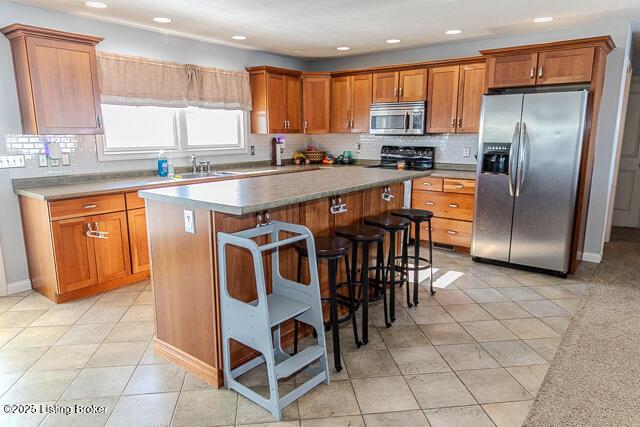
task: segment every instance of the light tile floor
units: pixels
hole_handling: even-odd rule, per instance
[[[397,321],[389,330],[384,327],[381,303],[371,305],[370,344],[358,350],[354,345],[350,325],[341,327],[343,372],[333,373],[331,385],[321,385],[286,409],[283,423],[274,423],[269,413],[233,392],[214,389],[179,368],[154,355],[150,343],[154,333],[153,310],[150,285],[144,282],[83,300],[56,305],[33,291],[0,298],[0,415],[0,425],[129,426],[163,425],[186,426],[268,425],[277,426],[516,426],[521,424],[540,385],[589,279],[591,270],[583,267],[577,275],[567,280],[498,267],[476,264],[468,257],[438,250],[434,257],[439,277],[453,270],[464,274],[445,289],[439,289],[434,299],[421,289],[419,307],[406,308],[403,291],[398,289]],[[54,413],[34,413],[11,415],[4,412],[5,405],[34,403],[55,409]],[[245,375],[243,381],[266,392],[264,372],[256,370]],[[304,380],[302,374],[283,383],[284,390]],[[75,405],[99,410],[85,415],[73,410]]]

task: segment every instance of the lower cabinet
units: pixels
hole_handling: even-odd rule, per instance
[[[150,260],[148,248],[147,230],[146,221],[146,210],[143,208],[128,211],[127,213],[129,232],[129,240],[131,256],[131,267],[133,273],[137,273],[149,271],[150,267]]]
[[[441,244],[453,246],[457,248],[470,248],[472,237],[472,226],[475,198],[475,179],[456,179],[432,177],[413,180],[412,207],[432,211],[434,216],[431,225],[433,242]],[[421,229],[420,240],[429,240],[427,224],[423,223],[424,230]]]
[[[81,217],[52,222],[52,231],[55,250],[55,261],[58,278],[58,287],[60,294],[95,285],[98,281],[93,239],[86,236],[86,232],[90,224],[90,217]]]
[[[91,237],[94,243],[98,281],[101,283],[125,277],[131,274],[131,263],[129,245],[129,239],[127,221],[127,216],[125,212],[116,212],[92,217],[93,229],[99,237]]]

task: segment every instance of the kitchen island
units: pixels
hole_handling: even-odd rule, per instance
[[[427,171],[403,171],[356,167],[331,167],[300,173],[276,175],[139,191],[139,196],[145,198],[156,322],[155,351],[213,386],[223,385],[216,236],[218,232],[233,233],[272,220],[306,225],[315,236],[331,234],[335,227],[359,222],[366,216],[379,214],[403,206],[404,181],[429,175]],[[254,274],[249,253],[237,248],[228,248],[226,266],[229,292],[234,297],[248,302],[256,298]],[[290,247],[280,252],[280,270],[284,277],[295,280],[297,274],[294,249]],[[232,364],[236,366],[254,357],[254,351],[238,343],[232,343]],[[321,287],[327,290],[326,266],[320,265]],[[292,340],[291,328],[284,328],[283,344],[288,345]],[[345,204],[339,213],[331,213],[331,204]],[[382,198],[383,191],[392,194],[392,198]],[[265,270],[271,269],[269,263],[265,261]],[[302,276],[305,283],[306,270]]]

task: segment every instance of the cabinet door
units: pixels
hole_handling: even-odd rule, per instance
[[[303,77],[303,126],[304,132],[309,134],[330,133],[330,79],[323,77]]]
[[[398,90],[399,72],[386,72],[384,73],[373,73],[373,103],[388,102],[398,102]]]
[[[331,132],[336,133],[346,133],[350,132],[351,109],[351,87],[352,77],[336,77],[331,78],[330,115],[330,122]]]
[[[479,131],[479,126],[482,96],[485,91],[486,75],[486,65],[482,63],[480,64],[472,64],[460,66],[459,86],[458,93],[457,125],[456,132],[463,133],[475,133]]]
[[[132,273],[138,273],[150,270],[146,220],[146,212],[145,207],[127,211],[127,218],[129,234],[129,238],[131,258],[131,265]]]
[[[285,76],[286,86],[286,114],[287,126],[286,133],[302,133],[302,85],[300,77]]]
[[[370,108],[372,101],[372,75],[370,74],[353,76],[351,85],[352,91],[351,114],[351,133],[369,133]]]
[[[131,267],[127,221],[127,217],[125,212],[112,213],[94,216],[90,217],[93,229],[97,231],[106,232],[105,238],[92,238],[94,245],[98,281],[102,283],[107,281],[124,277],[131,274]]]
[[[537,84],[550,84],[573,83],[587,82],[591,81],[594,55],[594,47],[586,48],[572,49],[544,52],[539,53],[538,59]]]
[[[408,102],[415,101],[422,101],[426,100],[427,92],[426,94],[427,82],[427,69],[420,69],[418,70],[401,71],[399,74],[399,100]]]
[[[455,131],[457,108],[459,72],[459,66],[449,66],[433,68],[429,70],[427,113],[427,133],[446,133]]]
[[[491,88],[528,86],[535,85],[536,81],[535,77],[537,64],[537,53],[531,54],[523,54],[493,57],[489,57],[487,61],[488,81],[488,87]]]
[[[102,134],[101,120],[100,99],[97,71],[97,64],[94,46],[71,42],[33,37],[27,37],[26,42],[36,119],[37,130],[38,134]]]
[[[272,74],[267,73],[267,99],[268,129],[268,133],[283,133],[286,131],[285,127],[286,113],[286,80],[284,75]]]
[[[88,218],[81,217],[56,221],[52,221],[52,229],[55,251],[55,256],[58,284],[58,290],[60,294],[95,285],[98,281],[97,277],[93,239],[86,236]]]

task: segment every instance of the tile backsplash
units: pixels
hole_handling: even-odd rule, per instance
[[[24,154],[26,167],[11,169],[11,178],[25,178],[64,175],[75,175],[136,170],[152,170],[156,168],[155,159],[140,159],[109,161],[99,161],[95,136],[81,135],[55,136],[5,135],[5,145],[0,146],[0,154]],[[312,143],[336,155],[348,150],[352,151],[356,159],[374,160],[379,158],[382,145],[411,145],[435,147],[435,163],[475,164],[477,149],[477,134],[451,134],[404,137],[398,136],[381,136],[365,134],[327,134],[315,135],[293,134],[286,136],[285,160],[290,158],[293,152],[305,149],[307,144]],[[202,156],[203,160],[209,159],[216,164],[268,161],[271,157],[271,140],[274,135],[265,135],[249,134],[248,145],[255,145],[255,155],[243,154],[208,156]],[[45,145],[47,141],[59,142],[62,153],[68,153],[70,157],[70,165],[38,167],[38,155],[45,153]],[[176,167],[187,166],[191,163],[188,157],[173,158]],[[469,148],[470,153],[469,157],[463,157],[463,148]]]

